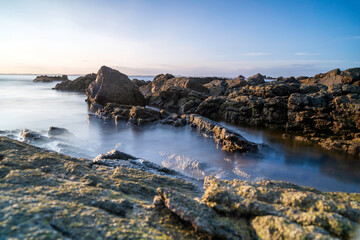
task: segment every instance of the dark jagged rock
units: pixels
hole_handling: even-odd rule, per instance
[[[170,124],[176,126],[181,126],[188,125],[194,128],[206,137],[213,138],[215,142],[216,142],[222,146],[221,150],[232,153],[239,152],[257,152],[257,145],[254,143],[247,140],[239,134],[215,122],[203,117],[196,115],[185,115],[179,116],[174,114],[161,121],[164,124]]]
[[[255,75],[250,77],[247,79],[247,83],[250,85],[257,85],[265,83],[264,78],[264,76],[258,73],[258,74]]]
[[[239,152],[257,152],[257,144],[248,141],[239,134],[224,127],[219,124],[204,117],[193,115],[185,115],[179,116],[175,114],[171,115],[165,111],[157,111],[152,109],[136,106],[121,105],[112,103],[108,103],[103,109],[99,109],[95,114],[101,118],[106,119],[112,119],[116,122],[123,121],[128,121],[133,124],[140,125],[148,123],[152,123],[159,122],[163,124],[168,124],[176,127],[181,126],[189,126],[193,127],[205,137],[209,137],[214,139],[214,141],[221,145],[223,151],[232,153]]]
[[[149,105],[156,106],[168,110],[172,112],[189,113],[194,112],[196,108],[201,102],[207,98],[207,95],[201,93],[193,90],[176,87],[170,87],[166,90],[154,93],[149,97]]]
[[[227,80],[214,80],[209,83],[202,85],[208,89],[208,94],[212,96],[218,96],[225,95],[226,91],[229,87],[228,82]]]
[[[139,88],[148,84],[152,82],[150,81],[140,80],[135,78],[131,80],[134,84],[135,82],[135,85],[139,87]]]
[[[340,71],[340,69],[335,69],[328,72],[324,74],[318,74],[313,77],[313,78],[304,79],[300,80],[305,84],[311,85],[316,83],[321,84],[328,86],[341,83],[342,84],[355,84],[357,85],[360,80],[360,68],[351,68],[353,69],[343,70],[345,71]]]
[[[111,102],[120,104],[145,106],[145,98],[139,90],[137,86],[125,75],[116,70],[110,68],[105,66],[102,66],[97,74],[96,80],[92,82],[89,86],[86,91],[88,98],[91,102],[95,102],[105,106],[107,103]]]
[[[104,108],[100,108],[95,114],[100,117],[104,119],[113,119],[117,122],[124,121],[128,121],[134,124],[140,125],[155,122],[168,116],[168,114],[164,111],[160,112],[152,109],[138,106],[122,105],[114,103],[108,103]]]
[[[84,76],[76,78],[76,79],[72,81],[68,80],[65,80],[60,83],[59,83],[52,89],[59,90],[72,91],[85,92],[89,85],[94,81],[95,81],[97,75],[94,73],[90,74],[88,74]]]
[[[37,82],[47,82],[60,81],[64,81],[68,80],[68,79],[67,75],[58,76],[54,76],[40,75],[42,76],[38,76],[32,81]]]
[[[244,81],[242,77],[233,80],[229,79],[217,80],[202,85],[208,89],[206,94],[185,88],[181,84],[177,87],[165,87],[166,90],[160,90],[165,86],[167,81],[176,79],[176,77],[157,85],[158,92],[148,93],[147,98],[149,104],[173,112],[190,114],[195,113],[216,120],[221,120],[235,124],[275,128],[287,133],[285,139],[291,139],[317,145],[330,150],[341,151],[360,156],[360,129],[358,124],[360,103],[359,98],[360,88],[356,85],[360,72],[356,68],[343,71],[337,69],[324,74],[319,74],[312,78],[278,78],[277,81],[264,82],[262,75],[258,74]],[[335,81],[339,82],[331,85]]]
[[[66,137],[66,138],[70,137],[74,137],[74,135],[66,129],[64,128],[55,127],[51,126],[48,131],[48,133],[47,131],[49,137]]]

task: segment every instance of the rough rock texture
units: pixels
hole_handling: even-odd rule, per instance
[[[144,86],[152,82],[150,81],[140,80],[135,78],[131,80],[133,83],[136,83],[134,84],[140,88],[142,86]]]
[[[40,75],[42,76],[38,76],[32,81],[37,82],[47,82],[60,81],[64,81],[68,80],[68,79],[67,75],[58,76],[54,76]]]
[[[205,192],[202,198],[202,201],[218,212],[225,215],[235,217],[244,217],[249,220],[251,226],[255,231],[255,236],[261,239],[330,239],[337,238],[348,239],[352,237],[360,219],[360,215],[359,194],[324,193],[311,188],[301,187],[294,184],[284,182],[266,181],[254,183],[239,180],[227,181],[218,180],[209,176],[205,181]]]
[[[0,136],[0,237],[6,239],[195,239],[351,239],[360,219],[360,194],[327,193],[285,182],[266,181],[255,183],[235,180],[231,181],[219,180],[211,177],[205,178],[205,190],[204,194],[195,183],[181,179],[185,177],[174,171],[118,151],[113,151],[99,156],[92,161],[85,159],[79,159],[41,149]]]
[[[222,150],[230,153],[241,152],[256,152],[258,148],[256,144],[247,140],[239,134],[209,119],[193,114],[189,115],[183,114],[184,115],[170,114],[165,111],[158,111],[151,109],[137,106],[121,105],[112,103],[108,103],[105,107],[98,110],[95,115],[105,120],[113,120],[117,123],[124,121],[128,121],[133,124],[140,125],[148,123],[152,123],[159,122],[159,123],[172,125],[176,127],[183,126],[189,126],[195,129],[205,137],[211,138],[220,145]]]
[[[180,116],[175,114],[172,114],[167,118],[161,121],[161,123],[166,124],[170,124],[176,126],[181,126],[188,125],[193,128],[194,128],[205,137],[213,138],[212,139],[221,146],[221,150],[232,153],[239,152],[257,152],[257,145],[254,143],[247,140],[242,136],[236,132],[224,127],[219,124],[204,117],[192,114],[190,115],[184,115]]]
[[[117,123],[121,121],[128,121],[134,124],[140,125],[153,122],[156,122],[167,117],[170,114],[165,111],[157,111],[152,109],[139,106],[123,105],[118,104],[114,103],[109,103],[103,108],[101,108],[95,112],[95,115],[105,120],[112,119]]]
[[[360,68],[351,68],[353,69],[343,70],[345,71],[340,71],[340,69],[335,69],[328,72],[324,74],[321,73],[316,75],[312,78],[307,78],[300,80],[305,84],[322,84],[328,86],[341,83],[342,84],[353,84],[359,87],[360,83]]]
[[[88,74],[84,76],[76,78],[76,79],[72,81],[68,80],[63,81],[57,84],[53,89],[58,90],[72,91],[85,92],[91,82],[95,81],[97,75],[94,73],[90,74]]]
[[[162,87],[160,83],[157,84],[157,91],[148,93],[147,98],[148,104],[173,112],[190,114],[195,113],[216,120],[221,120],[235,124],[278,129],[286,133],[283,138],[310,144],[316,144],[326,149],[345,152],[360,156],[360,88],[356,84],[360,75],[359,69],[350,69],[345,71],[335,70],[323,75],[316,76],[312,79],[339,79],[340,83],[325,85],[316,82],[310,83],[306,77],[296,79],[292,77],[288,78],[279,78],[275,81],[264,82],[262,75],[258,74],[250,78],[245,82],[242,77],[232,80],[215,80],[202,86],[208,89],[206,93],[180,87]]]
[[[137,86],[125,75],[116,70],[109,68],[105,66],[102,66],[97,74],[96,80],[92,82],[89,86],[86,91],[89,101],[98,103],[102,105],[106,105],[106,103],[112,102],[120,104],[145,106],[145,99]]]
[[[123,166],[112,167],[100,164],[94,164],[90,161],[85,159],[78,159],[52,152],[48,152],[32,146],[5,138],[0,136],[0,153],[3,157],[0,162],[0,238],[5,239],[209,239],[206,234],[197,233],[191,225],[181,221],[167,209],[152,209],[152,201],[158,187],[170,187],[176,191],[193,198],[200,194],[198,187],[189,182],[180,179],[157,175],[149,172]]]
[[[250,85],[256,85],[265,83],[264,78],[264,76],[258,73],[258,74],[255,75],[250,77],[247,79],[247,83]]]

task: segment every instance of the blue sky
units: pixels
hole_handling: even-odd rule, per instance
[[[0,1],[0,73],[82,73],[96,72],[102,64],[114,67],[129,75],[139,74],[150,75],[166,72],[182,75],[204,75],[233,76],[241,74],[248,76],[259,72],[270,76],[311,75],[338,67],[342,69],[360,66],[360,1],[322,1],[290,0],[284,1],[254,0],[250,1],[212,0],[112,0],[94,1],[70,0],[54,0],[50,1],[28,0]]]

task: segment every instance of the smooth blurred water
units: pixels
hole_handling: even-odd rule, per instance
[[[62,127],[67,129],[75,135],[76,139],[63,142],[40,143],[36,145],[79,157],[86,157],[91,158],[113,149],[117,149],[171,168],[182,170],[189,175],[200,178],[210,174],[226,179],[238,178],[249,180],[255,180],[263,178],[278,180],[283,180],[328,191],[360,192],[360,165],[359,160],[342,154],[330,153],[317,148],[285,143],[280,140],[277,133],[261,130],[228,125],[231,128],[239,132],[248,139],[260,143],[265,143],[267,147],[262,147],[259,154],[233,155],[222,152],[214,142],[201,136],[187,127],[177,128],[171,126],[157,125],[152,125],[140,127],[124,124],[117,125],[94,118],[88,118],[88,106],[85,100],[85,94],[52,90],[56,83],[36,83],[32,81],[36,75],[0,75],[0,130],[11,130],[27,128],[45,133],[50,126]],[[135,76],[136,79],[151,80],[152,77]],[[20,131],[16,131],[15,138],[19,138]],[[78,76],[69,76],[71,80]]]

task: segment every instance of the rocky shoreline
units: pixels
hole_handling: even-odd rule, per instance
[[[117,71],[103,66],[96,75],[90,74],[72,81],[65,81],[56,85],[54,89],[87,92],[88,100],[94,113],[103,118],[113,117],[116,121],[129,120],[133,123],[140,124],[154,122],[165,122],[164,115],[166,111],[180,115],[183,115],[182,119],[189,119],[190,114],[196,114],[217,121],[222,121],[237,125],[256,127],[272,128],[282,132],[284,141],[295,141],[318,146],[331,151],[338,151],[360,157],[360,68],[349,69],[344,71],[337,69],[311,77],[286,78],[280,77],[271,81],[266,80],[264,75],[257,74],[247,79],[241,75],[234,79],[219,78],[213,77],[199,78],[175,77],[170,74],[161,74],[155,77],[152,83],[135,79],[131,81],[127,76]],[[163,110],[159,112],[137,108],[129,115],[131,109],[135,106],[146,106],[152,106]],[[185,125],[184,120],[174,122],[174,126]],[[114,113],[112,104],[118,104]]]
[[[0,217],[2,224],[0,228],[0,235],[7,238],[66,239],[135,239],[267,239],[351,239],[354,235],[360,219],[360,193],[328,193],[290,183],[274,181],[250,182],[237,180],[229,181],[206,177],[202,189],[201,184],[174,171],[118,151],[113,151],[100,155],[93,160],[75,158],[42,149],[4,137],[0,137]]]

